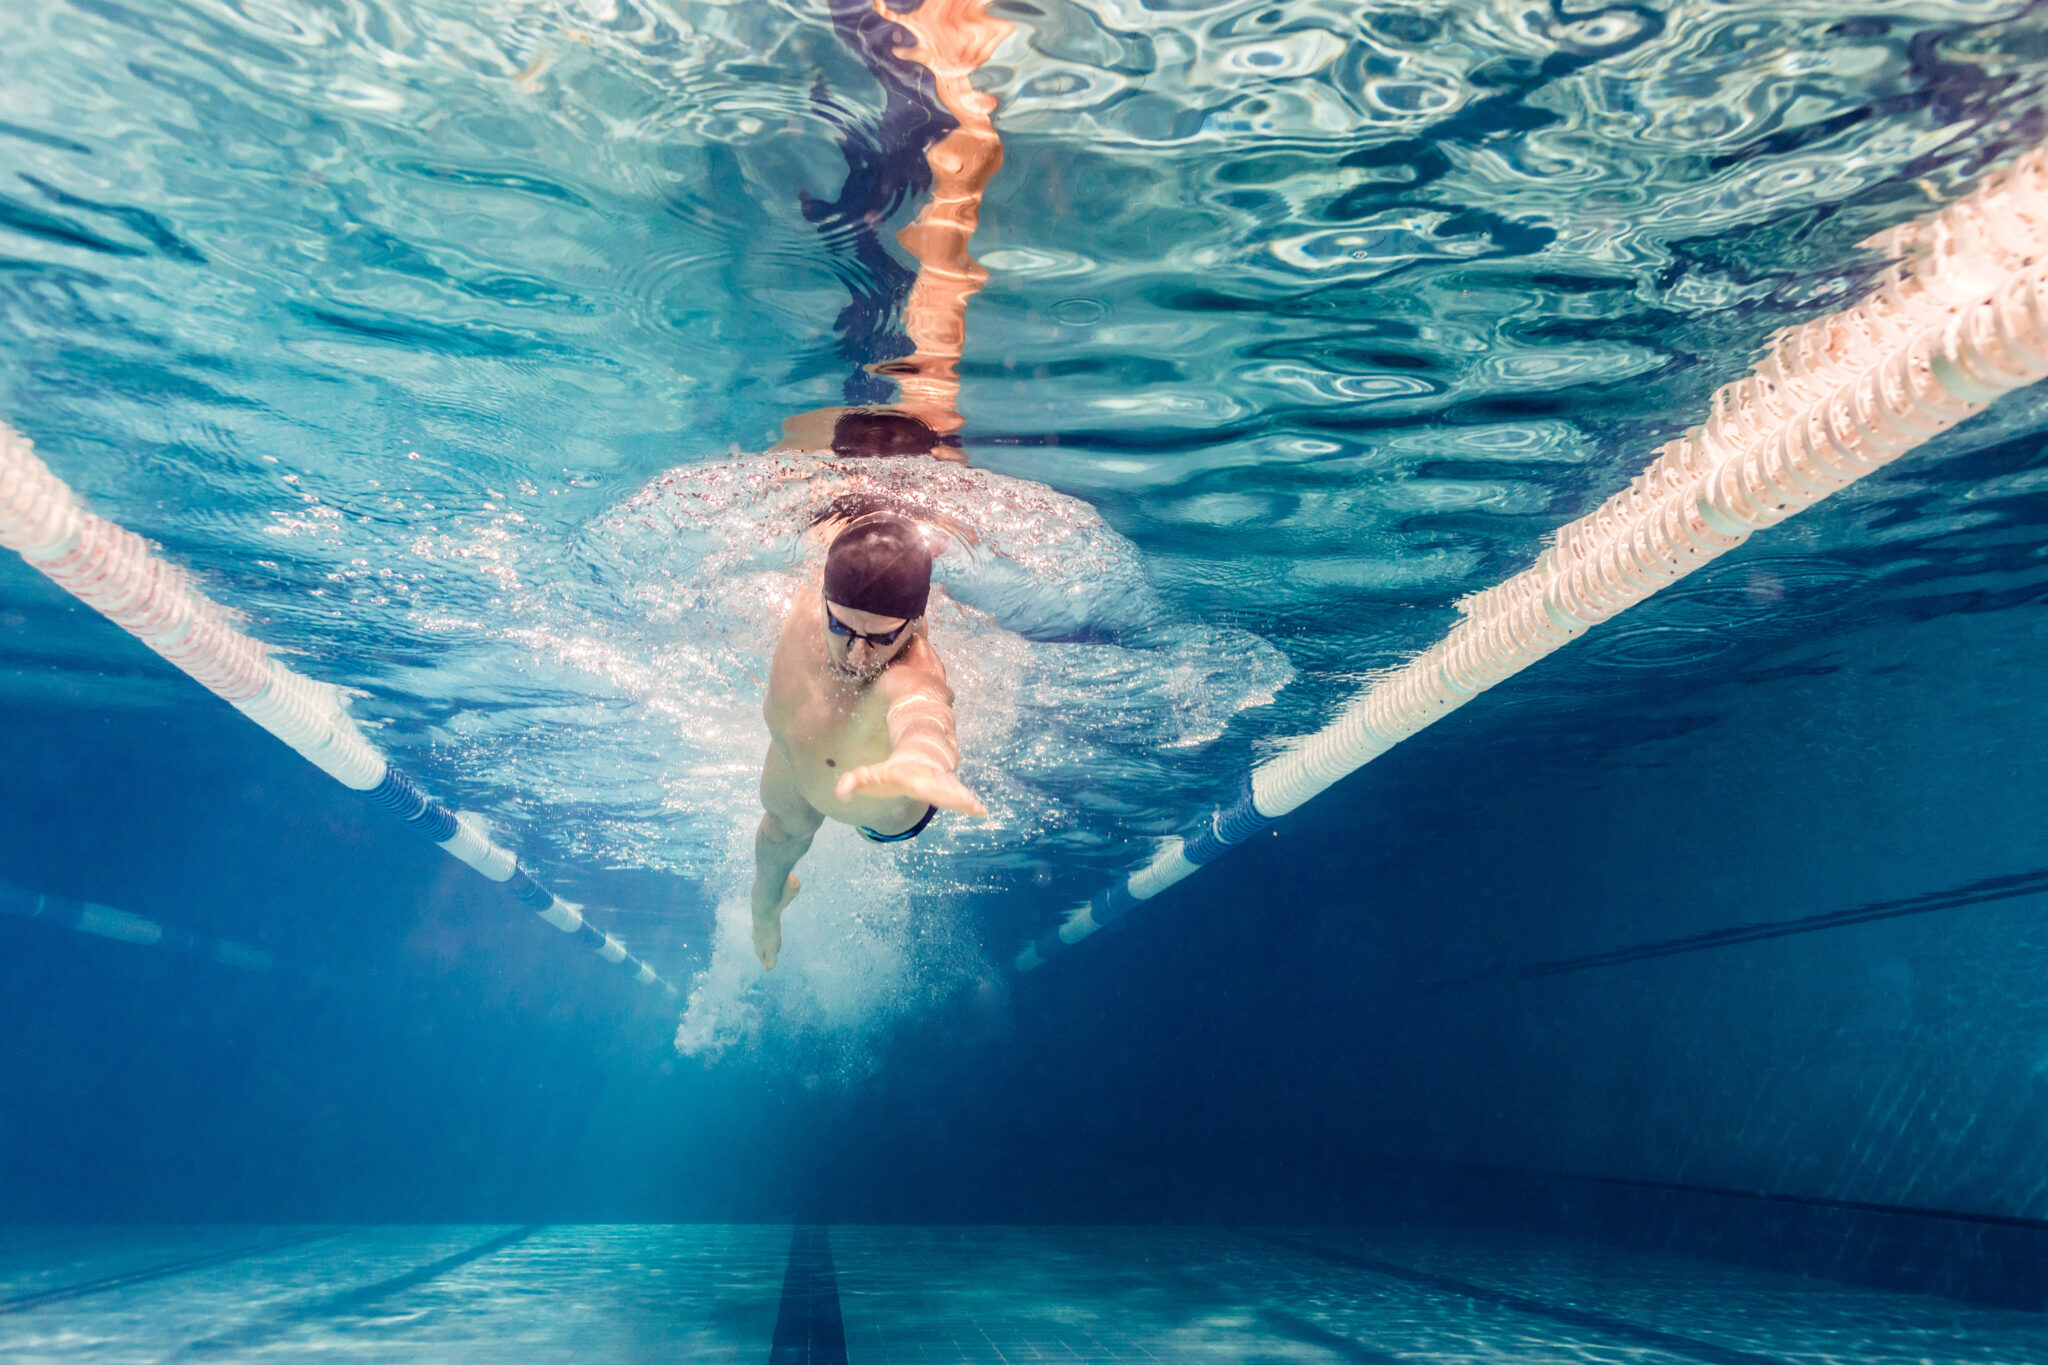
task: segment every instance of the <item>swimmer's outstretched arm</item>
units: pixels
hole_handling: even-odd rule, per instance
[[[912,797],[944,810],[973,815],[987,815],[987,809],[954,774],[959,758],[950,690],[941,679],[927,675],[917,678],[910,689],[892,699],[886,718],[893,751],[886,760],[850,770],[836,783],[835,794],[843,800],[855,795]]]

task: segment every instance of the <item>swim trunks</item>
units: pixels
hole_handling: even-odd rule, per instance
[[[908,841],[917,837],[931,822],[937,812],[936,806],[928,806],[926,811],[916,824],[904,831],[893,834],[882,834],[863,826],[856,826],[858,832],[867,840],[878,843],[891,843]]]

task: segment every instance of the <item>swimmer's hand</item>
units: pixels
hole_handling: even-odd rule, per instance
[[[853,769],[841,776],[835,787],[835,794],[841,801],[857,795],[881,798],[904,797],[916,799],[943,810],[978,816],[988,814],[987,809],[952,773],[926,760],[906,755],[896,755],[880,762]]]

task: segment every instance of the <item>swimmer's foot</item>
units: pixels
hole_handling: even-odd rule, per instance
[[[787,877],[780,902],[764,915],[757,906],[753,916],[753,939],[755,950],[765,970],[773,970],[778,959],[782,940],[779,916],[800,891],[800,881],[793,873]]]

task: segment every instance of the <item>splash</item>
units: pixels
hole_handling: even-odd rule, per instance
[[[868,1075],[880,1061],[897,1025],[929,1014],[996,974],[966,915],[967,897],[941,879],[909,870],[888,851],[864,843],[849,827],[827,824],[801,870],[805,890],[785,915],[785,949],[774,973],[763,973],[753,951],[750,904],[743,882],[719,901],[711,962],[694,980],[674,1040],[677,1052],[711,1065],[731,1059],[771,1057],[783,1066],[842,1082]],[[751,871],[751,821],[732,835],[725,852],[736,879]]]
[[[1090,825],[1105,813],[1169,829],[1180,808],[1158,773],[1158,752],[1205,747],[1244,709],[1269,703],[1293,672],[1273,646],[1241,630],[1187,624],[1151,587],[1136,549],[1086,504],[1024,480],[938,461],[840,461],[812,454],[744,457],[671,469],[586,527],[570,546],[493,531],[491,573],[503,596],[493,616],[446,623],[449,631],[495,638],[477,646],[475,677],[517,675],[547,702],[464,712],[465,767],[577,816],[580,844],[563,852],[586,861],[673,871],[705,881],[719,904],[709,963],[689,986],[677,1049],[707,1063],[752,1058],[842,1078],[863,1075],[881,1056],[891,1030],[987,980],[1009,943],[983,944],[974,899],[1039,863],[1095,854],[1104,843]],[[958,694],[964,777],[991,808],[988,820],[942,817],[914,844],[884,850],[830,824],[800,870],[805,889],[788,914],[783,963],[764,976],[751,950],[747,908],[760,764],[769,739],[760,712],[767,660],[787,609],[814,586],[832,520],[879,504],[897,508],[922,525],[936,553],[930,632]],[[658,957],[660,927],[635,923],[632,938]],[[474,547],[453,539],[433,551],[451,559]]]

